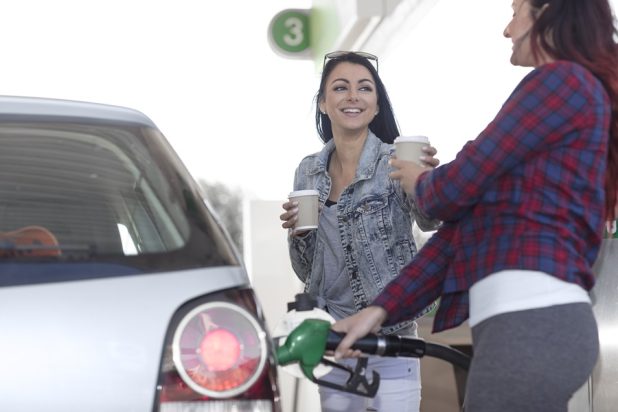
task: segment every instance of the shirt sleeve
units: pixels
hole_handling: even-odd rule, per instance
[[[413,258],[402,270],[399,275],[390,282],[371,304],[384,308],[388,314],[385,324],[395,324],[402,321],[416,318],[442,294],[442,287],[453,253],[450,242],[455,230],[455,224],[447,223],[442,226],[425,244]]]
[[[526,76],[513,92],[494,119],[476,139],[467,143],[453,161],[421,175],[415,189],[415,198],[420,208],[428,214],[440,220],[456,220],[467,213],[478,203],[485,192],[502,175],[527,158],[550,148],[570,131],[581,126],[587,119],[586,112],[587,98],[581,77],[575,74],[572,65],[563,62],[548,64],[534,70]]]
[[[412,218],[422,232],[426,232],[435,230],[440,226],[441,222],[439,219],[435,219],[422,211],[417,205],[413,196],[405,192],[399,181],[388,178],[390,183],[394,187],[394,192],[404,208],[407,207]],[[394,153],[395,149],[392,147],[388,157],[389,159]],[[384,164],[389,164],[386,159]]]
[[[317,237],[316,230],[312,230],[302,236],[294,236],[290,234],[288,237],[289,254],[292,267],[295,273],[301,282],[305,283],[309,277],[311,272],[313,256]]]
[[[287,239],[289,254],[292,268],[301,282],[305,283],[310,276],[317,239],[317,231],[313,230],[300,236],[294,236],[289,230]],[[293,190],[300,190],[305,187],[300,183],[305,181],[304,172],[301,163],[295,172]]]

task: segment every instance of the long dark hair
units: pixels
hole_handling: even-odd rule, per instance
[[[348,52],[327,61],[322,72],[319,89],[315,97],[315,103],[316,109],[315,114],[316,124],[316,128],[321,140],[325,143],[333,138],[331,122],[329,118],[326,114],[322,114],[319,108],[319,103],[324,99],[325,95],[326,80],[335,67],[342,62],[348,62],[361,65],[367,68],[373,77],[377,91],[379,112],[369,125],[369,129],[379,138],[386,143],[392,144],[395,138],[399,136],[399,130],[386,89],[375,68],[368,59],[353,52]]]
[[[614,220],[618,186],[618,46],[615,39],[617,33],[614,16],[607,0],[528,0],[533,9],[534,24],[531,31],[532,49],[535,56],[540,56],[540,49],[555,59],[575,61],[590,70],[603,84],[611,100],[611,115],[608,151],[608,162],[605,180],[605,192],[606,198],[605,211],[607,220]]]

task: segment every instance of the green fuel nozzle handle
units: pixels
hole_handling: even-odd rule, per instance
[[[305,376],[310,379],[314,379],[313,372],[315,368],[321,361],[325,351],[328,334],[331,326],[330,322],[319,319],[305,319],[302,323],[291,332],[286,339],[285,343],[277,349],[276,354],[277,360],[280,365],[284,365],[295,362],[299,362],[300,367]]]
[[[318,385],[368,397],[374,397],[379,388],[380,379],[378,372],[372,371],[372,380],[368,380],[366,374],[368,358],[359,358],[354,369],[323,358],[326,349],[335,349],[343,335],[330,330],[331,322],[319,319],[306,319],[289,334],[284,344],[277,349],[276,356],[280,366],[297,361],[305,376]],[[345,381],[339,383],[322,379],[316,379],[313,375],[313,370],[320,363],[345,371],[349,376]]]
[[[322,319],[306,319],[287,336],[284,344],[276,349],[276,357],[279,365],[283,365],[298,362],[303,374],[312,381],[319,385],[363,396],[374,397],[379,387],[379,374],[373,370],[371,381],[366,377],[367,365],[367,358],[359,358],[354,369],[339,364],[323,358],[325,350],[333,350],[339,345],[344,334],[332,331],[330,322]],[[427,342],[417,338],[405,338],[395,335],[380,335],[370,334],[355,341],[352,347],[366,354],[395,357],[399,356],[419,358],[428,355],[445,360],[467,371],[470,363],[470,356],[447,346]],[[351,376],[344,383],[338,383],[315,378],[312,371],[321,363],[344,370]]]

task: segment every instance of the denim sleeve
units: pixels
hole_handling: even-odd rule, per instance
[[[415,201],[413,200],[412,196],[408,196],[409,201],[412,214],[419,228],[424,232],[436,230],[440,227],[441,221],[437,219],[433,219],[423,213],[421,209],[417,206]]]
[[[418,227],[424,232],[436,230],[440,227],[441,221],[437,219],[433,219],[424,213],[422,211],[417,205],[414,198],[409,194],[406,193],[398,182],[393,182],[395,186],[397,195],[403,204],[407,204],[408,207],[413,220],[417,223]]]
[[[405,192],[399,182],[391,179],[389,179],[394,188],[395,193],[401,204],[407,208],[412,218],[417,224],[420,229],[424,232],[436,230],[440,227],[441,221],[430,217],[421,210],[417,205],[413,196]],[[394,148],[391,150],[390,155],[394,154]]]
[[[288,244],[289,252],[292,268],[299,279],[304,283],[306,283],[311,272],[317,236],[317,230],[312,230],[301,236],[292,236],[290,231],[288,238]],[[293,189],[298,190],[309,188],[306,168],[307,168],[306,157],[299,165],[295,171]]]
[[[292,268],[300,280],[304,283],[307,281],[311,272],[311,266],[313,262],[313,253],[315,250],[315,243],[317,230],[313,230],[302,236],[288,236],[288,244],[290,252],[290,260],[292,264]]]
[[[313,230],[302,236],[288,236],[289,251],[292,267],[298,278],[304,283],[307,281],[311,272],[313,258],[315,249],[317,234],[317,230]]]

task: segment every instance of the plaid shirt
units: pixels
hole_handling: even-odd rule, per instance
[[[418,206],[430,216],[443,220],[444,224],[428,241],[414,258],[372,303],[387,309],[389,323],[412,316],[437,298],[442,298],[432,328],[436,332],[459,325],[468,318],[468,290],[477,281],[497,271],[512,269],[541,271],[589,289],[595,284],[591,269],[598,253],[604,226],[604,178],[606,166],[610,113],[609,99],[601,83],[581,65],[565,61],[557,61],[540,67],[529,73],[515,89],[495,118],[475,140],[467,143],[453,161],[420,176],[415,193]]]

